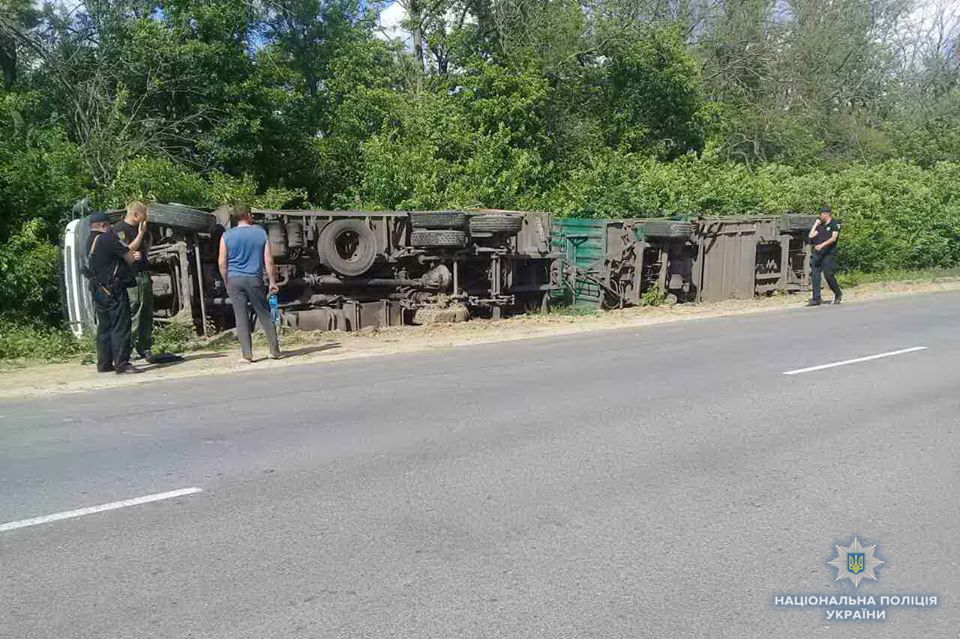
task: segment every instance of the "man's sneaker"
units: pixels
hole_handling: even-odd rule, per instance
[[[838,305],[841,304],[842,296],[836,296],[833,302],[834,305]]]
[[[822,300],[812,299],[805,305],[808,307],[820,306],[822,304]]]
[[[139,374],[143,372],[142,369],[136,367],[131,364],[127,364],[116,370],[116,374]]]
[[[104,367],[98,366],[97,368],[97,372],[100,373],[105,373],[114,372],[115,370],[114,366],[111,364],[112,365],[102,366]]]

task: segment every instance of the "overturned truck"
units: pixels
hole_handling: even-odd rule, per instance
[[[532,212],[522,213],[490,210],[385,212],[282,210],[254,209],[255,220],[265,228],[277,266],[281,320],[286,327],[304,330],[351,330],[474,317],[492,317],[544,308],[551,289],[550,214]],[[155,301],[155,317],[159,322],[178,321],[191,323],[204,335],[233,327],[233,312],[217,267],[219,240],[231,223],[228,210],[209,212],[176,205],[154,204],[149,212],[152,241],[148,256]],[[63,243],[63,306],[72,330],[79,335],[93,327],[92,303],[79,273],[90,228],[85,217],[68,224]],[[119,220],[121,211],[110,213]]]
[[[255,220],[265,228],[277,266],[281,323],[288,328],[304,330],[351,330],[505,315],[541,310],[558,303],[614,308],[641,304],[651,294],[669,303],[711,301],[807,289],[810,253],[806,237],[814,216],[800,215],[674,219],[590,219],[556,218],[548,213],[489,210],[408,211],[331,211],[254,209]],[[187,322],[204,335],[232,328],[234,315],[216,264],[220,237],[231,225],[229,210],[205,211],[172,204],[150,205],[151,244],[148,254],[157,322]],[[89,232],[89,222],[84,218],[70,222],[64,233],[61,286],[65,316],[76,335],[93,330],[94,318],[89,293],[79,273]]]
[[[816,216],[787,214],[780,216],[762,216],[677,219],[558,219],[553,221],[551,239],[553,249],[558,256],[555,279],[560,285],[553,293],[567,303],[605,308],[619,308],[641,304],[647,295],[667,303],[712,301],[749,298],[776,292],[793,293],[808,289],[810,250],[807,234]]]

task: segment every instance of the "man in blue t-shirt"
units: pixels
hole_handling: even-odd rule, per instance
[[[269,290],[271,294],[277,293],[276,271],[266,232],[261,227],[254,225],[250,206],[238,205],[233,209],[238,225],[222,235],[218,262],[220,273],[225,284],[234,311],[237,334],[241,349],[243,360],[253,362],[251,330],[247,305],[252,306],[261,327],[266,335],[272,359],[279,359],[281,355],[265,289],[263,285],[263,276],[265,271],[269,281]]]

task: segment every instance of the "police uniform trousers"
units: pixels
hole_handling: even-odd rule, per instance
[[[96,346],[97,350],[97,367],[99,371],[119,370],[129,364],[131,349],[131,320],[129,299],[125,288],[117,286],[108,291],[102,287],[96,286],[92,295],[96,314],[97,326]]]
[[[813,300],[820,301],[821,297],[822,282],[821,277],[826,280],[829,287],[837,299],[843,295],[835,276],[835,258],[832,252],[824,254],[815,251],[811,257],[811,274],[812,294]]]

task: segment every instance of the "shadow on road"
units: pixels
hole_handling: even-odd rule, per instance
[[[323,344],[306,347],[299,349],[283,352],[283,359],[285,359],[309,355],[315,353],[333,349],[341,347],[340,343],[330,343],[326,344]]]

